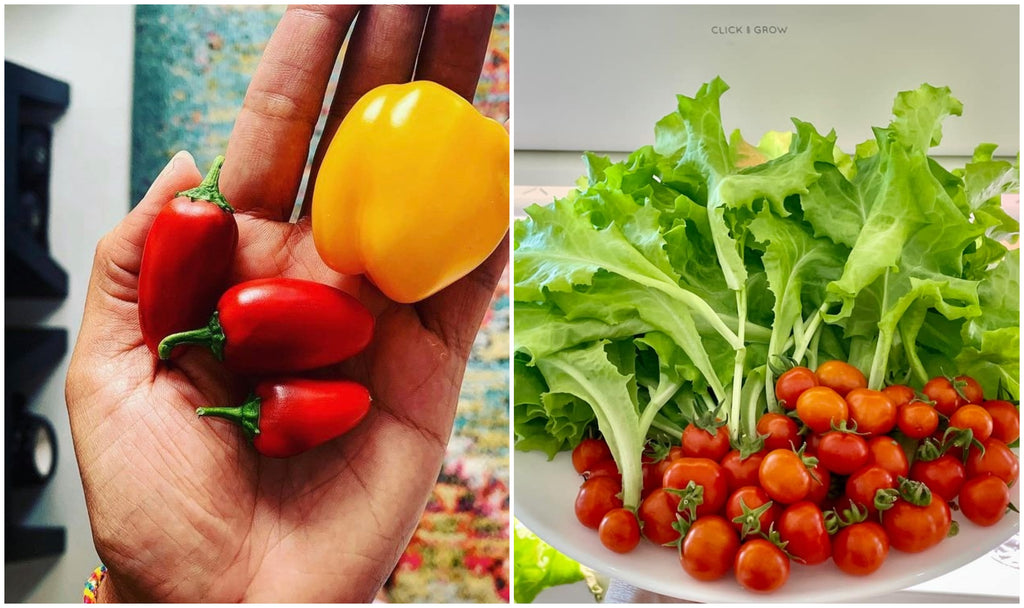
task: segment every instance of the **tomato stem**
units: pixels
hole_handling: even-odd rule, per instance
[[[160,359],[164,360],[168,359],[175,348],[181,345],[203,345],[209,347],[218,360],[223,361],[224,357],[224,347],[226,339],[222,326],[219,321],[219,312],[214,312],[206,327],[172,334],[164,338],[158,346],[158,354]]]
[[[899,494],[902,499],[913,505],[924,507],[930,505],[932,498],[932,494],[928,486],[921,482],[908,479],[901,476],[898,481],[899,485]]]
[[[945,451],[933,438],[927,438],[918,445],[915,456],[917,461],[929,462],[938,459]]]
[[[759,535],[761,532],[761,525],[760,520],[761,516],[773,506],[773,501],[769,501],[753,509],[749,509],[742,497],[740,501],[741,514],[731,521],[742,525],[740,535],[741,539],[754,535]]]
[[[241,406],[233,407],[201,407],[196,409],[196,414],[201,417],[208,416],[222,418],[240,425],[248,439],[252,441],[260,432],[259,426],[261,399],[254,394],[251,394]]]
[[[209,171],[199,186],[186,191],[178,192],[176,196],[188,197],[193,201],[206,201],[215,204],[228,213],[234,213],[234,209],[227,201],[219,189],[219,179],[221,171],[225,158],[221,155],[215,159]]]
[[[683,512],[689,515],[689,521],[694,521],[697,519],[696,508],[704,503],[704,487],[691,480],[684,489],[667,489],[667,492],[674,494],[680,498],[677,509],[679,512]]]
[[[892,508],[900,497],[900,491],[894,488],[879,488],[876,492],[873,501],[873,505],[877,511],[881,512]]]

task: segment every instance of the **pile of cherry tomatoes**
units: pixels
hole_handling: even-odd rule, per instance
[[[718,421],[691,422],[682,433],[681,446],[652,446],[644,458],[643,500],[636,511],[622,507],[620,474],[603,439],[585,439],[572,451],[573,466],[584,478],[574,506],[580,523],[597,530],[602,544],[619,554],[634,550],[642,537],[655,544],[678,548],[682,568],[697,580],[717,580],[732,570],[737,581],[751,591],[768,592],[780,588],[789,577],[791,559],[810,566],[832,559],[841,571],[864,576],[878,570],[892,549],[912,553],[926,550],[957,532],[953,509],[980,526],[994,525],[1011,509],[1010,490],[1020,474],[1017,456],[1006,446],[1019,439],[1019,408],[1002,399],[986,400],[978,383],[968,376],[932,378],[919,392],[905,385],[891,385],[882,390],[869,390],[863,373],[843,361],[827,361],[814,370],[795,365],[780,375],[776,384],[776,397],[787,413],[765,413],[756,424],[759,437],[751,445],[731,446],[728,430]]]

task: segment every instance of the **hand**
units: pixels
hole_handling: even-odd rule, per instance
[[[100,589],[100,601],[329,601],[370,601],[388,577],[415,529],[441,466],[470,349],[507,257],[507,238],[478,270],[434,296],[415,305],[396,305],[359,277],[338,276],[321,262],[313,245],[307,202],[297,223],[289,223],[322,100],[344,36],[359,11],[322,141],[316,149],[314,169],[344,114],[363,93],[380,84],[430,78],[471,99],[484,57],[494,9],[464,6],[367,7],[289,8],[273,35],[251,83],[228,145],[220,186],[236,210],[240,238],[232,282],[275,276],[311,279],[339,287],[359,297],[377,316],[375,340],[363,354],[344,363],[338,373],[367,385],[375,400],[369,416],[347,436],[289,460],[259,457],[236,426],[196,417],[196,406],[239,404],[248,390],[205,350],[191,349],[172,364],[158,362],[142,342],[137,309],[138,271],[147,232],[161,206],[202,179],[189,154],[178,153],[136,208],[97,247],[83,321],[67,376],[66,399],[96,547],[109,572]]]

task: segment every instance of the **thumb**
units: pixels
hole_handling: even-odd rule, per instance
[[[164,205],[175,197],[175,193],[196,186],[202,179],[192,157],[188,152],[183,151],[176,154],[158,176],[140,203],[110,232],[102,238],[97,246],[81,324],[66,379],[66,394],[69,408],[74,422],[76,409],[72,404],[86,387],[95,386],[97,357],[104,358],[128,350],[135,342],[142,343],[141,333],[137,330],[129,333],[133,336],[131,340],[125,340],[125,328],[138,326],[137,294],[139,270],[146,239],[154,220]]]
[[[157,177],[138,205],[105,238],[111,246],[109,253],[115,257],[111,261],[117,266],[133,273],[138,273],[145,241],[153,222],[165,204],[172,200],[178,192],[192,188],[201,182],[202,177],[191,154],[183,150],[175,154]]]
[[[82,328],[83,333],[102,320],[103,315],[96,314],[102,303],[120,302],[133,305],[137,302],[138,275],[141,265],[143,251],[150,228],[163,206],[174,198],[176,193],[198,185],[202,179],[191,154],[182,150],[173,157],[158,176],[140,203],[111,231],[104,236],[97,245],[87,296]],[[126,312],[126,316],[135,317],[137,312]]]

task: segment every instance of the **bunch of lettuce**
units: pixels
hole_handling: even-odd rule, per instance
[[[514,426],[517,449],[556,452],[573,448],[597,424],[623,475],[623,503],[636,508],[642,484],[641,457],[649,437],[676,437],[690,420],[707,414],[726,420],[735,446],[756,447],[756,422],[765,410],[779,410],[773,391],[777,364],[787,358],[811,367],[829,358],[848,361],[866,373],[873,389],[895,381],[918,387],[935,374],[972,374],[990,395],[999,387],[1019,393],[1019,252],[1006,247],[1018,238],[1019,224],[1001,208],[1001,194],[1018,189],[1019,165],[993,159],[994,145],[981,145],[965,168],[950,173],[927,154],[941,140],[943,120],[963,110],[948,88],[925,86],[897,95],[891,123],[847,156],[836,147],[834,131],[823,135],[811,124],[794,119],[794,133],[769,133],[756,147],[745,142],[738,132],[726,137],[718,100],[729,87],[717,77],[691,97],[678,96],[678,109],[655,124],[655,144],[635,150],[623,163],[588,154],[584,157],[587,173],[572,193],[548,206],[532,206],[514,228]]]

